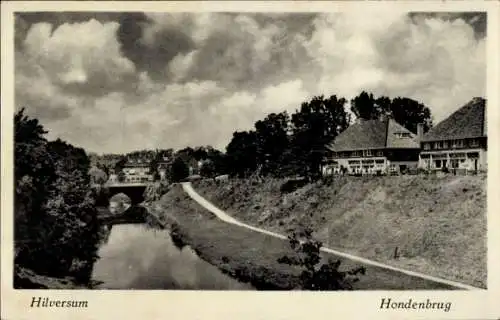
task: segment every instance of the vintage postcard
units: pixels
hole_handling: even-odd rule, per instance
[[[2,2],[2,234],[2,319],[202,319],[406,318],[459,319],[500,319],[499,236],[494,233],[500,221],[498,200],[500,121],[499,86],[499,2],[462,1],[458,2],[271,2],[54,2]]]

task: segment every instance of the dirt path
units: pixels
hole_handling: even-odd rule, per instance
[[[377,267],[425,280],[439,283],[459,289],[474,290],[485,290],[483,289],[452,281],[399,268],[353,255],[331,249],[322,246],[321,251],[358,262],[368,265]],[[190,182],[184,182],[182,185],[183,190],[196,202],[219,218],[222,221],[265,234],[278,238],[286,240],[286,236],[246,224],[235,219],[215,206],[196,192],[193,188]]]

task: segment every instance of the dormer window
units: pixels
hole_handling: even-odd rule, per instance
[[[410,138],[411,136],[411,134],[407,132],[395,132],[397,133],[393,133],[399,138]]]

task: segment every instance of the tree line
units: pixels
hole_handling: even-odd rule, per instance
[[[350,113],[346,109],[347,99],[333,95],[329,97],[315,96],[309,101],[302,103],[299,109],[290,114],[285,111],[280,113],[271,113],[262,120],[256,121],[252,130],[234,132],[232,138],[227,147],[225,156],[226,166],[232,176],[245,177],[255,173],[280,177],[294,175],[299,175],[314,179],[320,176],[320,165],[327,152],[326,145],[332,141],[356,119],[377,119],[383,116],[389,116],[412,132],[416,133],[418,124],[422,122],[425,133],[432,125],[432,119],[430,109],[422,103],[412,99],[403,97],[390,98],[385,96],[376,97],[371,93],[364,91],[350,101]]]
[[[55,277],[71,277],[83,284],[90,280],[92,266],[97,257],[97,250],[100,239],[99,233],[100,228],[94,203],[95,199],[91,190],[89,173],[90,161],[85,151],[61,140],[48,141],[45,136],[47,132],[37,119],[26,116],[23,108],[14,116],[15,164],[14,224],[15,255],[14,262],[16,269],[20,267],[29,269],[39,274]]]
[[[243,131],[235,131],[224,153],[210,146],[188,147],[180,150],[164,149],[135,151],[124,155],[104,155],[102,159],[115,159],[113,164],[101,168],[108,173],[111,167],[119,173],[128,159],[141,159],[150,163],[150,172],[158,179],[159,165],[165,157],[171,160],[168,165],[168,180],[175,182],[184,179],[191,173],[189,168],[198,168],[196,173],[206,177],[213,177],[220,174],[227,174],[238,177],[247,177],[253,175],[281,177],[290,176],[303,176],[314,180],[320,176],[321,164],[327,154],[326,145],[332,141],[357,119],[372,120],[387,115],[412,132],[416,133],[418,123],[422,124],[426,133],[432,126],[431,110],[421,102],[405,97],[390,98],[386,96],[375,97],[372,93],[364,91],[349,101],[334,94],[328,97],[321,95],[304,102],[292,113],[285,112],[271,113],[262,119],[255,122],[252,129]],[[203,163],[199,169],[198,162]]]

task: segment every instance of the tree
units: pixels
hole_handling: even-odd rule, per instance
[[[418,124],[423,124],[424,132],[427,132],[432,126],[432,122],[431,113],[430,109],[423,104],[415,100],[407,98],[396,97],[398,98],[393,99],[390,105],[390,113],[396,122],[397,122],[413,133],[417,133],[417,128]]]
[[[423,104],[413,99],[402,97],[397,97],[391,100],[389,97],[382,96],[375,99],[373,95],[363,91],[361,94],[351,100],[351,111],[355,114],[358,119],[363,119],[367,120],[380,118],[383,115],[387,115],[391,117],[397,122],[413,133],[417,133],[417,127],[419,123],[423,124],[424,132],[428,131],[432,126],[432,119],[430,109]]]
[[[320,250],[323,244],[312,237],[312,229],[308,228],[304,228],[304,230],[292,232],[288,237],[290,245],[294,252],[294,256],[284,256],[278,259],[279,263],[302,267],[302,271],[300,275],[300,289],[307,290],[353,290],[352,283],[359,281],[358,274],[365,274],[365,267],[360,267],[345,271],[338,270],[342,261],[329,259],[328,263],[321,264]]]
[[[320,166],[326,151],[326,145],[332,141],[337,135],[347,128],[350,122],[349,116],[346,112],[344,107],[346,100],[333,95],[326,99],[322,96],[314,97],[311,101],[302,103],[300,110],[295,111],[291,118],[293,136],[292,139],[292,151],[289,157],[293,157],[296,161],[300,163],[305,175],[311,178],[317,178],[320,174]]]
[[[90,161],[83,149],[74,147],[61,140],[48,142],[44,137],[46,132],[36,119],[31,119],[24,115],[24,108],[14,116],[15,136],[15,208],[15,264],[32,270],[38,273],[59,277],[71,275],[83,282],[89,281],[92,265],[96,257],[99,225],[94,204],[89,186],[90,179],[88,174]]]
[[[376,119],[380,116],[381,112],[377,105],[372,93],[368,93],[363,90],[358,96],[354,97],[351,101],[351,112],[359,119],[366,119],[364,120]]]
[[[173,162],[171,167],[169,180],[173,182],[178,182],[188,177],[189,173],[189,168],[188,166],[181,157],[176,157]]]
[[[154,180],[158,180],[160,178],[159,169],[159,165],[164,161],[164,157],[169,159],[172,157],[173,153],[173,149],[169,148],[171,149],[157,150],[156,151],[150,163],[150,174],[152,174],[154,178]]]
[[[222,152],[209,146],[207,149],[207,160],[208,160],[212,163],[214,172],[214,175],[218,175],[226,173],[227,169],[226,157],[225,156]]]
[[[122,171],[124,167],[128,160],[129,159],[125,156],[120,156],[117,162],[115,163],[114,168],[115,173],[118,173]]]
[[[280,175],[280,169],[283,164],[284,156],[285,151],[289,148],[289,139],[288,134],[290,118],[287,112],[283,112],[278,114],[274,113],[269,114],[264,120],[260,120],[255,123],[256,145],[256,153],[257,163],[262,166],[262,173],[265,174]]]
[[[43,218],[42,208],[46,201],[50,192],[50,187],[57,178],[54,164],[48,156],[47,149],[47,141],[44,136],[47,132],[40,124],[37,119],[32,119],[24,114],[24,108],[15,114],[14,121],[14,161],[15,183],[14,210],[14,227],[15,249],[16,259],[22,259],[29,254],[32,249],[43,242],[43,238],[35,236],[38,232],[40,222]]]
[[[122,170],[118,172],[117,177],[118,182],[125,182],[126,179],[126,175],[125,174]]]
[[[214,162],[211,160],[204,160],[201,165],[200,171],[200,175],[206,177],[213,178],[216,174],[216,168]]]
[[[98,167],[92,167],[89,171],[91,182],[93,184],[103,185],[108,179],[108,177],[104,170],[103,170]]]
[[[238,131],[233,133],[232,139],[226,148],[226,154],[229,173],[233,176],[245,177],[256,170],[258,165],[257,154],[257,136],[255,131],[246,131],[240,132]]]
[[[208,158],[208,147],[201,147],[203,146],[194,148],[193,153],[192,151],[192,156],[196,161],[200,161]]]

